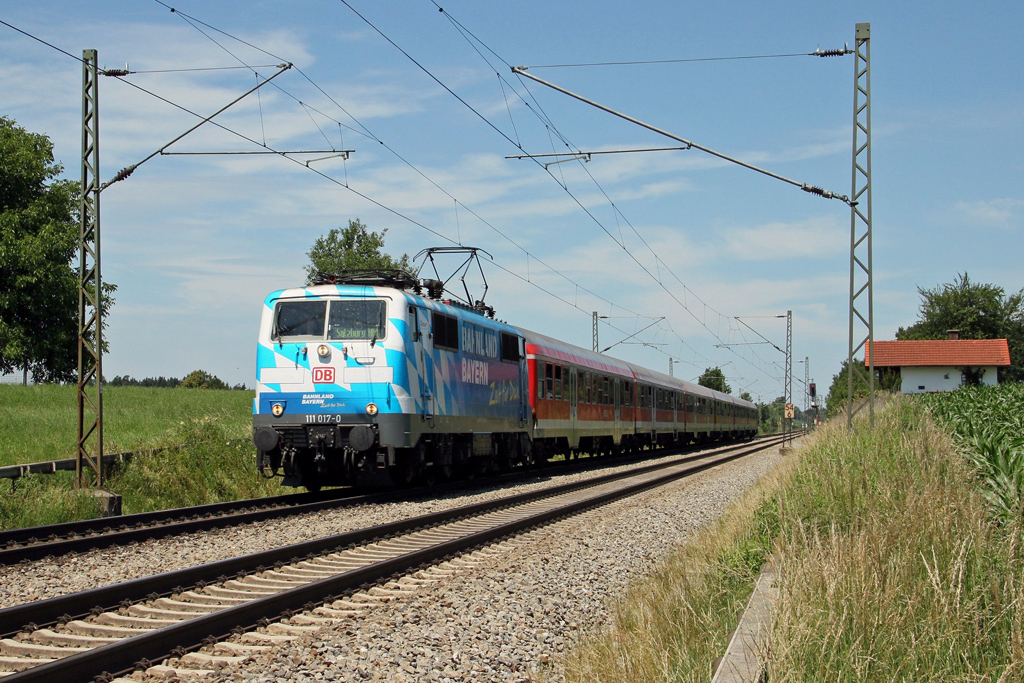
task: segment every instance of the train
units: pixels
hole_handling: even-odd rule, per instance
[[[325,486],[367,485],[384,481],[404,485],[539,465],[558,456],[629,454],[688,443],[751,439],[757,432],[758,408],[748,401],[497,320],[492,309],[479,303],[472,306],[447,297],[442,281],[418,278],[400,271],[361,271],[321,277],[312,285],[275,291],[265,297],[258,336],[253,424],[258,469],[266,476],[282,476],[284,485],[316,491]]]

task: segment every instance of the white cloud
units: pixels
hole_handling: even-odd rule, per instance
[[[1024,201],[1010,198],[1000,198],[991,200],[959,201],[954,205],[954,209],[961,218],[966,229],[979,226],[1001,228],[1010,228],[1019,225],[1019,209],[1024,206]]]
[[[848,235],[838,219],[832,216],[819,216],[800,221],[790,222],[775,222],[756,227],[726,229],[722,231],[727,250],[736,258],[749,261],[767,261],[829,257],[842,252],[848,243]]]

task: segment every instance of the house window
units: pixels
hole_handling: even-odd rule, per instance
[[[919,385],[918,388],[918,390],[925,390],[926,387],[923,385]]]

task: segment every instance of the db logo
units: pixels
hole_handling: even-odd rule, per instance
[[[318,367],[312,369],[312,379],[314,383],[335,383],[335,369],[331,367]]]

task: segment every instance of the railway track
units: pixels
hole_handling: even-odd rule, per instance
[[[370,493],[363,493],[348,489],[337,489],[315,494],[309,493],[293,494],[167,510],[4,531],[0,531],[0,566],[104,548],[233,526],[340,508],[444,495],[465,489],[517,481],[536,476],[539,470],[525,470],[500,476],[452,482],[437,486]],[[549,463],[541,471],[550,474],[569,469],[582,469],[614,466],[627,462],[637,462],[636,458],[591,458]],[[672,454],[671,450],[650,452],[651,457]]]
[[[190,650],[240,634],[217,646],[221,654],[204,657],[244,658],[246,653],[315,629],[330,619],[352,613],[361,607],[345,597],[371,584],[416,571],[439,560],[666,483],[776,445],[775,439],[728,447],[635,469],[423,516],[75,594],[0,610],[0,668],[13,672],[7,681],[92,680],[98,675],[123,673],[170,656],[182,657]],[[382,591],[400,592],[420,579],[405,577]]]

